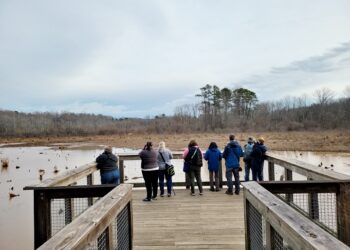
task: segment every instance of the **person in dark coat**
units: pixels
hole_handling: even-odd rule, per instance
[[[107,146],[104,150],[104,152],[96,158],[97,166],[98,169],[100,169],[101,183],[102,184],[119,184],[119,180],[120,176],[119,169],[117,164],[118,160],[117,156],[112,153],[112,148],[111,146]]]
[[[202,162],[203,156],[201,151],[198,146],[197,142],[195,140],[191,140],[188,146],[188,150],[185,150],[184,155],[184,160],[189,163],[190,167],[189,173],[191,186],[191,195],[195,197],[194,182],[194,178],[196,178],[197,183],[200,195],[203,195],[203,190],[201,176],[201,168],[203,164]]]
[[[147,142],[143,149],[139,154],[139,155],[141,159],[141,164],[142,174],[144,179],[147,192],[147,197],[142,200],[148,202],[146,201],[156,200],[157,198],[158,180],[158,176],[159,168],[157,162],[158,152],[153,149],[153,147],[152,142]]]
[[[226,192],[225,193],[229,195],[233,195],[233,186],[232,175],[234,176],[235,182],[234,180],[235,188],[235,194],[239,196],[240,188],[239,173],[240,161],[240,157],[244,156],[243,155],[243,152],[241,147],[237,141],[235,140],[235,136],[230,134],[229,138],[229,142],[226,146],[223,153],[223,158],[225,159],[226,173],[227,184],[228,188]]]
[[[210,191],[220,191],[219,182],[219,172],[220,162],[222,159],[222,155],[216,143],[215,142],[211,142],[204,156],[205,160],[209,161],[208,162],[209,177],[210,187]],[[215,186],[216,188],[214,190],[213,177],[215,174]]]
[[[265,138],[261,137],[259,138],[258,138],[256,143],[254,144],[252,153],[251,154],[251,161],[252,175],[253,181],[263,181],[263,169],[265,157],[266,157],[265,154],[267,150],[266,146],[264,144],[264,139]]]

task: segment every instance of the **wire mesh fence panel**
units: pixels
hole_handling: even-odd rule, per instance
[[[292,194],[292,200],[288,203],[286,194],[277,194],[278,198],[279,197],[297,210],[315,222],[328,231],[336,235],[337,233],[337,210],[336,206],[337,202],[335,193],[301,193],[296,194]]]
[[[51,199],[51,217],[50,215],[51,223],[51,237],[77,217],[86,210],[89,206],[88,202],[88,198],[70,198],[68,199]],[[94,197],[93,200],[97,200]]]
[[[131,237],[130,232],[130,205],[128,205],[124,207],[124,208],[118,215],[115,221],[117,223],[114,223],[115,227],[116,228],[112,231],[116,234],[117,237],[113,236],[115,249],[119,249],[126,250],[131,249],[130,241]]]
[[[264,249],[263,239],[262,220],[262,216],[254,206],[252,205],[247,201],[247,207],[246,205],[247,213],[247,223],[248,239],[249,249],[256,250]]]
[[[327,228],[331,230],[332,232],[337,233],[338,229],[337,228],[337,209],[336,205],[337,203],[336,198],[336,194],[334,193],[319,193],[318,196],[319,206],[318,204],[319,215],[319,219],[320,223],[324,224]]]
[[[66,220],[65,199],[52,199],[51,202],[51,237],[54,235],[66,225]]]
[[[274,250],[282,250],[286,248],[284,248],[283,239],[280,234],[277,234],[279,233],[275,231],[273,227],[271,227],[271,248]]]
[[[105,250],[109,249],[108,242],[108,238],[107,240],[108,235],[108,231],[107,233],[108,227],[98,238],[98,239],[93,242],[89,243],[84,249],[89,250]]]
[[[301,193],[303,194],[293,194],[293,198],[291,202],[293,203],[292,205],[296,207],[306,213],[309,214],[309,195],[307,194]]]
[[[74,198],[73,201],[73,219],[75,218],[85,211],[89,206],[88,198]]]

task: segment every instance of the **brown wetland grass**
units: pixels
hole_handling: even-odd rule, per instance
[[[227,144],[229,133],[211,133],[203,132],[201,133],[175,134],[118,134],[90,136],[54,137],[17,138],[0,138],[0,143],[22,143],[28,146],[44,146],[56,143],[67,143],[71,144],[78,143],[84,147],[94,147],[97,145],[110,145],[114,147],[122,148],[141,149],[147,141],[152,141],[154,146],[157,146],[158,142],[165,141],[167,146],[172,150],[183,150],[191,139],[195,139],[201,148],[207,148],[211,141],[215,141],[221,149]],[[308,131],[274,132],[232,132],[243,146],[250,135],[256,138],[261,136],[265,138],[265,143],[270,150],[306,151],[329,152],[350,152],[350,130],[333,130],[329,131],[318,131],[312,132]],[[60,146],[61,150],[65,149],[65,146]]]

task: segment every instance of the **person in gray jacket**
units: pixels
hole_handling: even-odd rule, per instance
[[[142,201],[147,201],[156,200],[157,198],[158,180],[158,176],[159,168],[157,162],[157,160],[158,152],[154,150],[152,146],[152,142],[147,142],[147,143],[144,147],[144,148],[139,154],[139,155],[141,159],[141,164],[142,174],[144,179],[147,192],[147,197]],[[153,194],[152,196],[152,192],[153,190]]]
[[[118,163],[118,159],[117,156],[112,153],[112,148],[111,146],[107,146],[106,148],[105,146],[104,152],[96,158],[97,165],[97,169],[100,169],[101,183],[102,184],[119,184],[119,181],[120,175],[117,163]]]
[[[164,178],[166,178],[167,186],[167,196],[171,198],[172,186],[172,176],[166,174],[166,163],[170,165],[171,165],[171,160],[173,157],[171,151],[165,147],[165,142],[161,141],[159,144],[158,151],[158,156],[157,161],[159,168],[159,178],[160,196],[164,198]]]

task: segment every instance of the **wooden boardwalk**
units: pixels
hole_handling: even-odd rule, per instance
[[[243,194],[230,196],[225,194],[224,189],[219,192],[211,192],[204,188],[204,196],[199,196],[198,192],[195,196],[191,196],[189,190],[181,189],[175,189],[176,196],[168,197],[158,197],[157,201],[147,202],[142,201],[146,194],[145,189],[141,189],[132,191],[134,237],[133,241],[134,249],[245,249],[244,226],[244,215]]]

